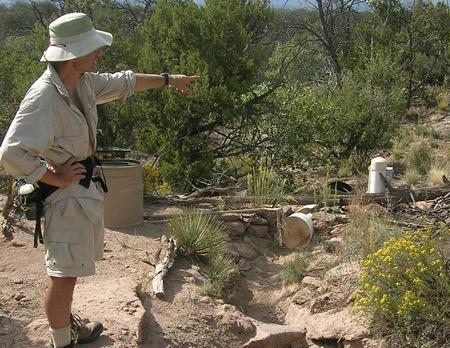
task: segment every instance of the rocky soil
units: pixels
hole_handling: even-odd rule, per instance
[[[352,290],[359,268],[356,262],[343,262],[337,252],[342,241],[338,229],[348,221],[345,214],[318,212],[315,216],[316,233],[308,249],[314,260],[301,284],[285,286],[281,275],[282,265],[294,257],[296,252],[277,245],[276,231],[270,224],[264,228],[242,228],[233,223],[235,230],[230,229],[229,251],[243,262],[241,274],[235,285],[233,295],[226,301],[200,295],[199,290],[205,279],[202,266],[191,260],[178,257],[165,282],[166,296],[161,300],[152,294],[151,278],[154,267],[151,262],[160,249],[163,255],[167,239],[167,225],[163,222],[147,222],[132,228],[106,229],[105,257],[97,265],[97,275],[79,280],[74,294],[73,311],[84,317],[103,322],[106,329],[98,341],[85,347],[312,347],[338,347],[345,343],[353,347],[371,347],[370,333],[348,306],[351,301]],[[35,250],[32,245],[33,223],[21,219],[16,226],[13,241],[0,240],[0,347],[45,347],[49,341],[48,329],[42,307],[42,299],[46,286],[42,244]],[[146,211],[158,214],[180,212],[179,208],[161,206],[147,207]],[[263,219],[257,219],[260,227]]]

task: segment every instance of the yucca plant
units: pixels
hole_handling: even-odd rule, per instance
[[[169,233],[177,242],[178,247],[182,254],[193,257],[198,257],[202,258],[216,255],[220,253],[225,241],[225,229],[223,223],[215,216],[211,215],[207,215],[200,211],[191,211],[186,214],[173,218],[169,222]]]
[[[274,171],[267,167],[260,166],[257,171],[247,175],[247,195],[251,197],[251,201],[255,207],[271,204],[276,204],[282,196],[284,192],[285,180],[279,178]]]
[[[240,263],[236,263],[232,256],[224,254],[220,254],[209,258],[208,260],[206,272],[207,272],[207,280],[200,290],[202,294],[219,298],[227,297],[231,291],[231,282],[239,273],[241,267]]]

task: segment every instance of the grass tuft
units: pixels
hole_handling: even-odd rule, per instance
[[[280,178],[276,173],[269,168],[267,168],[260,166],[256,172],[247,175],[247,195],[251,197],[252,204],[256,207],[277,203],[284,194],[285,180]]]
[[[405,181],[408,186],[413,186],[417,185],[420,181],[421,177],[419,172],[418,171],[414,169],[409,168],[407,169],[406,170],[404,176]]]
[[[216,216],[208,215],[198,211],[193,211],[175,218],[169,220],[169,231],[171,236],[175,239],[180,250],[185,256],[204,258],[212,255],[216,255],[220,253],[226,239],[225,229],[223,224]]]
[[[219,298],[226,298],[230,296],[232,291],[232,287],[231,284],[233,280],[239,273],[241,267],[240,263],[236,263],[232,256],[228,255],[220,254],[216,257],[209,257],[206,270],[207,274],[207,280],[200,289],[201,294]]]
[[[306,258],[301,254],[297,254],[294,259],[290,261],[283,265],[282,272],[282,277],[285,284],[291,284],[300,283],[304,276],[305,276],[304,271],[308,264]]]
[[[432,166],[428,172],[427,177],[429,185],[430,184],[435,186],[439,186],[443,184],[443,175],[445,175],[445,170],[442,168],[436,166]]]

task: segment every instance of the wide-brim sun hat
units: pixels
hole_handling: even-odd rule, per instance
[[[111,33],[95,29],[89,17],[83,13],[69,13],[58,18],[49,25],[50,42],[49,46],[42,56],[40,60],[44,62],[56,62],[65,61],[81,57],[93,52],[102,47],[111,45],[113,38]]]

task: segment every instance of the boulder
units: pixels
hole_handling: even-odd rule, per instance
[[[229,221],[224,223],[227,228],[229,232],[232,236],[240,236],[244,235],[246,230],[246,226],[243,222],[239,221]]]
[[[269,237],[269,229],[267,225],[250,225],[247,229],[247,233],[251,235],[253,235],[260,238],[265,238]]]
[[[308,343],[306,339],[305,331],[295,327],[282,325],[261,323],[260,322],[256,324],[256,336],[242,346],[245,348],[308,348]]]
[[[328,311],[311,315],[307,320],[306,327],[307,333],[307,337],[312,340],[325,340],[348,341],[354,341],[369,337],[370,333],[369,329],[365,327],[360,319],[352,315],[348,308],[339,311],[333,310]]]
[[[318,278],[310,276],[306,276],[302,279],[301,283],[302,285],[307,286],[314,288],[320,288],[322,285],[322,281]]]
[[[235,221],[239,221],[241,215],[238,213],[224,213],[219,216],[219,217],[222,221],[226,222]]]

